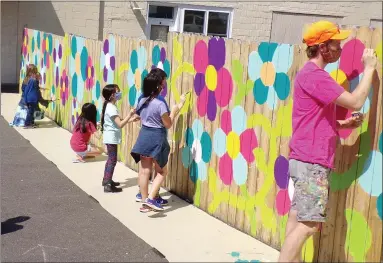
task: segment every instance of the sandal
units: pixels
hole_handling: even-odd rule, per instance
[[[77,158],[72,161],[74,163],[85,163],[85,160]]]
[[[153,211],[153,209],[148,206],[144,204],[143,203],[142,208],[141,206],[139,210],[141,213],[145,213]]]

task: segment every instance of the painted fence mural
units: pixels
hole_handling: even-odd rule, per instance
[[[293,80],[296,73],[306,60],[303,47],[272,43],[254,43],[181,34],[170,34],[167,43],[125,38],[115,35],[108,35],[103,42],[67,34],[61,37],[25,28],[22,50],[22,67],[20,78],[24,77],[26,64],[33,63],[38,66],[43,76],[42,87],[46,88],[43,96],[60,97],[59,101],[49,106],[48,115],[66,129],[71,130],[80,113],[81,105],[87,101],[97,104],[100,119],[102,100],[101,89],[107,83],[117,83],[123,91],[123,98],[118,105],[124,117],[137,102],[143,79],[152,67],[164,68],[168,75],[167,88],[162,92],[171,106],[178,101],[183,91],[192,91],[175,125],[169,132],[169,140],[172,148],[169,165],[170,173],[166,180],[166,187],[208,213],[270,245],[279,249],[284,238],[287,215],[294,190],[288,171],[288,143],[292,132],[291,121]],[[360,129],[340,132],[341,142],[337,149],[336,170],[331,176],[331,187],[329,220],[318,234],[307,242],[302,253],[306,262],[317,261],[342,261],[357,262],[380,261],[382,253],[382,144],[382,42],[381,29],[358,28],[353,31],[353,36],[345,42],[340,60],[325,67],[331,76],[347,90],[353,90],[362,78],[363,68],[361,57],[364,47],[375,48],[380,58],[377,76],[374,80],[372,91],[362,110],[368,116]],[[139,127],[137,123],[128,125],[123,130],[123,139],[119,153],[120,160],[130,167],[137,170],[137,166],[129,156],[129,152],[138,134]],[[350,111],[338,110],[339,118],[350,116]],[[102,147],[102,143],[92,139],[95,144]]]

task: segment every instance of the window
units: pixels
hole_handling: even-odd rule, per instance
[[[149,5],[149,18],[158,18],[169,19],[173,19],[174,15],[174,7],[164,6]]]
[[[178,8],[170,5],[164,5],[160,3],[154,3],[152,4],[148,3],[147,21],[146,30],[146,35],[148,39],[157,41],[161,41],[166,42],[167,38],[168,32],[172,32],[177,30],[176,26],[176,22],[178,18]]]
[[[377,28],[382,27],[382,23],[383,21],[378,19],[371,19],[370,22],[370,27],[372,27]]]
[[[226,37],[227,36],[229,15],[228,13],[210,12],[209,11],[209,15],[207,33],[209,35],[222,36]]]
[[[180,22],[182,30],[181,32],[196,33],[205,35],[225,37],[230,37],[231,33],[231,22],[230,20],[232,16],[230,11],[222,10],[224,11],[216,10],[211,10],[204,8],[188,7],[184,7],[183,17]]]
[[[211,36],[225,37],[230,38],[231,34],[232,21],[233,17],[232,9],[226,8],[212,7],[189,5],[180,5],[167,3],[153,2],[148,2],[146,33],[147,38],[152,40],[167,41],[167,32],[193,33]]]
[[[185,10],[184,17],[183,30],[184,32],[197,33],[203,34],[204,32],[204,22],[205,12],[201,11],[187,10]]]

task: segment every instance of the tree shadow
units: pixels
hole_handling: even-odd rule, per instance
[[[30,217],[28,216],[17,216],[19,217],[11,218],[3,222],[1,222],[1,235],[2,235],[14,232],[20,230],[24,228],[24,226],[19,224],[20,223],[24,222],[30,219]]]

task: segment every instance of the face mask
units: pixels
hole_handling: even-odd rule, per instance
[[[325,62],[328,63],[332,63],[336,62],[340,58],[342,50],[343,49],[331,50],[330,47],[327,47],[327,52],[322,51],[321,53]]]
[[[341,55],[341,50],[337,50],[339,51],[331,51],[324,53],[322,53],[323,58],[326,63],[332,63],[337,62]]]
[[[114,96],[116,100],[120,100],[122,96],[122,93],[120,92],[116,92]]]

